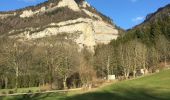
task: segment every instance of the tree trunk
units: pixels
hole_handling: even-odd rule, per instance
[[[64,76],[63,82],[63,86],[64,90],[67,89],[67,85],[66,82],[67,78],[65,77]]]
[[[165,58],[165,67],[167,67],[166,64],[167,66],[166,61],[166,55]]]
[[[133,78],[137,77],[136,76],[136,70],[133,70]]]
[[[144,62],[143,65],[144,75],[146,75],[146,70],[147,70]]]
[[[137,63],[137,47],[135,47],[135,55],[134,59],[135,57],[134,61],[135,65],[134,63],[133,75],[133,79],[134,78],[136,77],[136,73]]]
[[[17,63],[16,66],[16,77],[15,88],[16,92],[18,87],[18,82],[19,70]]]
[[[130,74],[129,70],[130,69],[124,71],[125,80],[126,79],[130,78],[129,77],[129,72]]]
[[[107,80],[109,80],[109,77],[108,77],[110,73],[110,57],[108,55],[107,67]]]
[[[5,89],[9,88],[8,87],[8,79],[9,78],[5,77]]]
[[[45,84],[45,80],[44,79],[42,80],[43,84],[42,82],[44,88]]]

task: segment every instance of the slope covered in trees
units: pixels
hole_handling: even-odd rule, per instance
[[[150,15],[150,17],[147,17],[145,21],[141,24],[131,29],[126,32],[122,32],[121,36],[116,40],[114,40],[109,44],[111,45],[101,45],[96,48],[96,51],[94,59],[96,60],[95,67],[99,76],[106,76],[109,74],[116,74],[117,76],[118,77],[123,75],[126,78],[128,78],[130,74],[131,76],[135,77],[137,71],[141,69],[143,69],[147,72],[144,73],[150,72],[154,72],[161,67],[160,63],[165,63],[162,65],[166,66],[168,61],[170,60],[170,14],[169,16],[170,11],[170,7],[169,5],[165,6],[167,7],[161,8],[156,12]],[[108,72],[107,63],[110,67]]]

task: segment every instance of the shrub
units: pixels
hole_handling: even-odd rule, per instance
[[[32,90],[28,90],[28,93],[33,93],[33,91]]]
[[[50,84],[46,84],[45,86],[40,86],[40,91],[42,92],[51,90],[51,88]]]
[[[10,94],[14,94],[14,91],[11,90],[7,93]]]
[[[40,90],[36,90],[35,92],[40,92]]]
[[[2,91],[1,94],[6,94],[6,91]]]

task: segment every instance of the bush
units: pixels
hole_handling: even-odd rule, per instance
[[[46,84],[45,86],[40,86],[40,91],[43,92],[51,90],[51,88],[50,84]]]
[[[35,92],[40,92],[40,90],[36,90]]]
[[[33,93],[33,91],[32,90],[28,90],[27,94],[28,93]]]
[[[6,94],[6,91],[2,91],[1,94]]]
[[[14,94],[14,91],[11,90],[7,93],[10,94]]]

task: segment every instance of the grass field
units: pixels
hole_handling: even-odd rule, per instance
[[[50,93],[42,94],[26,95],[16,96],[0,97],[0,100],[170,100],[170,70],[165,70],[167,71],[162,71],[159,73],[148,76],[143,77],[138,79],[125,81],[119,82],[115,84],[101,88],[98,90],[94,92],[83,93],[81,94],[77,92],[71,92],[66,94],[62,93]]]
[[[40,88],[38,87],[30,87],[32,88],[27,89],[29,88],[18,88],[16,92],[19,93],[28,93],[29,91],[34,92],[40,91]],[[15,91],[15,89],[0,89],[0,94],[5,93],[7,94],[8,93],[11,91]]]

